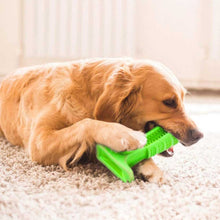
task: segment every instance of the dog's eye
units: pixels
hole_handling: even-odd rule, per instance
[[[168,107],[172,108],[176,108],[177,106],[177,104],[175,100],[173,99],[166,99],[168,100],[164,100],[163,103],[165,105]]]

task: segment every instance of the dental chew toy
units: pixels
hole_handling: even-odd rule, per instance
[[[146,133],[147,140],[147,144],[143,147],[135,150],[120,152],[116,152],[105,146],[98,144],[96,146],[96,155],[98,160],[102,163],[113,173],[124,182],[130,182],[134,180],[134,176],[133,172],[131,168],[132,167],[137,164],[142,160],[147,159],[168,149],[178,143],[178,139],[175,138],[172,134],[168,133],[161,127],[158,126]]]

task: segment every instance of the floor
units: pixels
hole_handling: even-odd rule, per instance
[[[99,163],[93,164],[79,165],[74,167],[72,171],[65,172],[58,166],[51,166],[43,167],[30,161],[27,157],[23,149],[16,146],[12,146],[4,139],[0,139],[0,219],[74,219],[139,219],[208,219],[212,220],[220,218],[220,131],[219,127],[220,117],[220,95],[215,95],[209,96],[205,95],[193,95],[186,98],[186,108],[188,112],[204,133],[204,137],[199,143],[187,148],[178,144],[175,148],[175,155],[171,158],[167,158],[156,156],[154,158],[159,167],[165,171],[166,183],[160,186],[137,179],[131,183],[124,183],[111,174],[108,170]]]

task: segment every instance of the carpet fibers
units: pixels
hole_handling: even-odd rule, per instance
[[[24,220],[45,219],[117,219],[121,220],[126,219],[169,219],[220,219],[220,133],[218,124],[220,121],[220,98],[207,96],[195,96],[187,99],[186,109],[199,126],[204,133],[204,137],[200,142],[189,148],[184,147],[179,144],[175,147],[175,155],[171,158],[166,158],[157,156],[153,157],[160,168],[165,171],[166,183],[160,186],[137,179],[131,183],[124,183],[112,175],[105,167],[98,163],[81,164],[75,167],[70,172],[65,172],[58,166],[48,166],[44,167],[30,161],[26,155],[23,149],[12,145],[4,139],[0,139],[0,219],[20,219]]]

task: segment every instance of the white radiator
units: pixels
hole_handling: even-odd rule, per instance
[[[23,59],[34,58],[70,58],[74,59],[78,58],[93,57],[133,56],[135,51],[135,26],[135,0],[23,0],[22,13],[23,29],[22,31]]]

